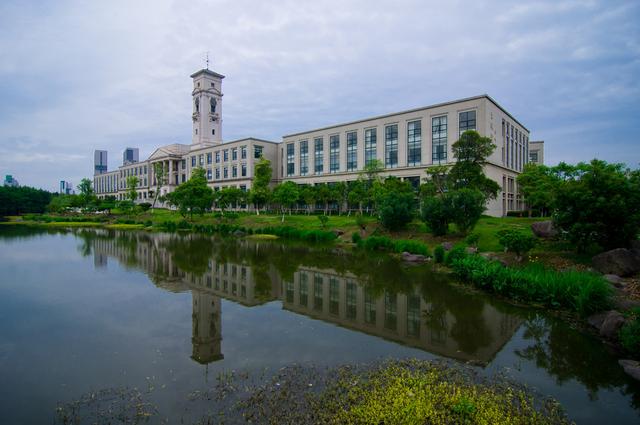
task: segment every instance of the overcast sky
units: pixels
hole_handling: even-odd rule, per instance
[[[636,167],[640,160],[640,2],[636,1],[402,1],[255,1],[153,0],[65,1],[1,0],[0,5],[0,175],[11,174],[22,184],[57,190],[59,179],[77,184],[82,177],[93,175],[93,149],[109,150],[109,170],[119,166],[125,146],[138,147],[143,160],[159,145],[191,141],[191,73],[203,67],[204,51],[210,51],[212,69],[227,76],[223,83],[224,98],[223,135],[225,141],[250,136],[277,141],[286,133],[487,93],[531,130],[531,139],[545,139],[547,163],[584,161],[595,157]]]

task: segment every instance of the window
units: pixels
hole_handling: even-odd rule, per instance
[[[247,165],[248,164],[245,163],[241,164],[241,175],[242,177],[246,177],[247,175]]]
[[[232,151],[232,161],[236,161],[238,158],[238,150],[237,148],[233,148]]]
[[[534,151],[530,151],[529,156],[529,161],[532,162],[537,162],[538,160],[538,151],[536,150],[532,150]]]
[[[236,165],[235,164],[232,168],[232,178],[236,178],[237,176],[237,172],[238,170]]]
[[[323,277],[318,274],[314,274],[314,309],[322,311],[323,305]]]
[[[365,130],[365,138],[364,142],[365,146],[365,166],[370,165],[377,157],[377,146],[376,148],[377,140],[377,132],[376,128],[374,128]]]
[[[223,151],[223,160],[224,162],[228,162],[229,158],[229,153],[228,149]]]
[[[194,167],[196,166],[196,158],[195,156],[191,156],[191,166]]]
[[[181,167],[183,170],[186,169],[186,160],[184,159],[182,160],[181,161]]]
[[[208,153],[206,154],[207,156],[207,164],[212,164],[212,153]]]
[[[464,131],[471,130],[476,130],[476,111],[466,111],[468,112],[463,112],[459,114],[459,134],[461,135]]]
[[[357,307],[356,300],[357,302],[356,284],[353,282],[347,282],[346,287],[346,316],[348,319],[355,320],[357,315]]]
[[[219,180],[220,178],[220,168],[216,168],[215,171],[215,179]]]
[[[408,165],[411,166],[420,165],[421,161],[421,121],[414,121],[408,123],[407,132],[407,142],[408,158],[407,156]]]
[[[397,295],[385,292],[384,300],[385,310],[384,324],[385,328],[392,330],[397,330]]]
[[[339,171],[339,148],[340,144],[339,139],[339,135],[332,135],[329,140],[330,142],[330,172],[335,173]]]
[[[447,116],[443,116],[441,117],[436,117],[432,118],[432,162],[435,163],[447,162]]]
[[[221,152],[217,151],[215,153],[215,161],[216,163],[220,163],[220,153]]]
[[[247,147],[245,146],[241,146],[241,159],[246,159],[247,157]]]
[[[415,337],[419,337],[420,333],[421,316],[420,305],[420,297],[415,295],[411,295],[407,297],[407,332],[408,336]]]
[[[353,131],[355,132],[350,132],[346,134],[347,140],[347,171],[353,171],[357,169],[357,132]]]
[[[212,97],[210,100],[210,109],[212,114],[214,114],[216,111],[217,102],[215,98]],[[212,86],[213,88],[213,84],[212,82]]]
[[[329,278],[329,310],[331,314],[335,315],[339,315],[339,283],[337,279],[333,277]]]
[[[204,165],[204,154],[200,154],[199,157],[199,164],[200,166]]]
[[[287,166],[286,170],[287,176],[291,176],[294,174],[295,170],[295,165],[294,160],[295,150],[294,143],[288,143],[286,146],[286,154]]]
[[[254,146],[254,158],[257,159],[261,158],[263,154],[263,147],[261,146]]]
[[[213,169],[209,168],[207,170],[207,180],[212,180],[212,170]]]
[[[308,302],[308,274],[306,273],[301,272],[300,275],[300,280],[299,287],[300,285],[299,300],[299,304],[303,306],[307,306]]]
[[[302,140],[304,141],[300,141],[299,151],[300,159],[300,175],[305,177],[308,173],[308,141],[306,140]]]
[[[323,174],[323,138],[315,138],[314,141],[314,171],[316,175]]]
[[[366,323],[371,324],[376,324],[376,301],[372,293],[372,290],[368,288],[365,288],[364,301],[364,313],[365,317],[364,318]]]
[[[195,101],[195,112],[198,113],[199,113],[199,108],[200,104],[199,102],[199,98],[196,98]]]
[[[226,179],[228,178],[228,167],[224,167],[223,170],[223,178]]]
[[[385,168],[394,168],[398,166],[398,128],[397,124],[390,125],[385,128]]]

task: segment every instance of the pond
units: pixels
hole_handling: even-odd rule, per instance
[[[233,238],[221,239],[193,234],[157,233],[95,229],[56,230],[17,226],[0,226],[0,410],[5,424],[56,423],[56,408],[100,391],[117,388],[142,389],[159,412],[150,423],[173,423],[197,417],[188,401],[190,393],[206,390],[221,372],[266,373],[292,364],[327,366],[372,362],[392,358],[448,359],[473,365],[482,374],[502,373],[544,395],[558,399],[576,423],[637,423],[640,419],[640,386],[625,375],[614,357],[598,340],[575,330],[565,322],[538,310],[517,308],[454,284],[448,275],[434,271],[429,265],[409,267],[388,256],[360,252],[351,254],[329,248],[312,248],[304,245]]]

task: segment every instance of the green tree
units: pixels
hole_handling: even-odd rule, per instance
[[[360,179],[349,183],[348,200],[350,204],[358,206],[359,214],[362,215],[363,211],[363,205],[367,200],[367,193],[364,181]]]
[[[271,162],[262,156],[256,164],[254,170],[254,178],[251,190],[249,196],[250,202],[253,203],[257,215],[259,215],[259,209],[269,201],[271,193],[269,187],[272,177],[272,171]]]
[[[134,204],[138,197],[137,189],[140,179],[136,176],[128,176],[126,179],[126,198]]]
[[[211,208],[214,197],[213,190],[207,184],[204,168],[196,168],[192,170],[192,175],[188,181],[179,185],[174,191],[167,194],[166,198],[169,203],[177,207],[184,218],[188,213],[192,219],[194,213],[202,214]]]
[[[499,242],[505,250],[515,253],[518,261],[521,261],[523,256],[531,250],[536,245],[536,239],[532,236],[524,233],[518,230],[506,229],[498,232],[497,234]]]
[[[482,137],[477,131],[471,130],[466,130],[452,146],[453,155],[457,161],[451,168],[448,174],[448,185],[450,189],[459,189],[464,188],[481,190],[486,200],[491,199],[495,199],[500,189],[499,184],[487,177],[484,173],[483,169],[488,157],[492,154],[496,147],[489,137]]]
[[[539,210],[541,215],[544,216],[549,214],[555,200],[555,195],[561,182],[560,178],[557,171],[551,167],[530,163],[525,165],[523,172],[517,178],[518,186],[526,201],[529,207],[529,213],[531,213],[531,209],[535,209]]]
[[[400,180],[394,177],[390,177],[386,179],[378,196],[378,214],[381,224],[388,230],[394,231],[403,229],[413,219],[415,211],[415,194],[409,182]]]
[[[153,163],[153,168],[155,183],[155,189],[153,193],[154,198],[153,200],[152,207],[154,209],[157,202],[161,192],[161,189],[166,185],[167,177],[166,172],[165,174],[164,166],[162,162]]]
[[[637,173],[624,168],[624,164],[609,164],[604,161],[594,159],[589,164],[579,163],[573,172],[558,187],[554,204],[555,210],[554,219],[556,226],[566,232],[566,236],[582,253],[594,245],[603,249],[608,249],[628,246],[631,241],[637,239],[640,228],[640,180]]]
[[[324,184],[318,184],[315,186],[316,192],[316,200],[324,204],[324,215],[327,215],[328,211],[328,206],[332,196],[331,190],[327,184],[323,183]]]
[[[447,233],[450,220],[450,212],[442,196],[428,196],[423,199],[421,212],[423,221],[427,224],[432,234],[436,236],[442,236]]]
[[[287,181],[287,182],[280,184],[274,188],[273,193],[273,200],[280,205],[282,213],[282,220],[284,223],[285,214],[285,210],[288,209],[290,216],[292,206],[296,203],[299,197],[299,191],[298,187],[295,183],[291,181]]]
[[[240,204],[245,195],[245,192],[238,188],[234,187],[227,187],[218,191],[215,195],[216,203],[223,213],[227,209],[233,207],[237,207],[238,204]]]
[[[18,187],[0,186],[0,216],[9,215],[14,215],[26,213],[41,213],[45,211],[53,198],[58,197],[47,191],[25,186]]]
[[[78,190],[80,191],[80,198],[82,205],[82,207],[87,208],[93,201],[94,203],[95,198],[92,181],[88,178],[83,178],[80,182],[78,186]]]
[[[305,185],[300,189],[300,193],[299,195],[302,200],[305,204],[307,208],[307,215],[314,209],[316,200],[316,193],[315,186],[311,185]]]
[[[459,232],[465,235],[471,231],[475,226],[486,208],[485,196],[480,190],[464,188],[452,192],[445,195],[445,200],[452,221],[456,226]]]

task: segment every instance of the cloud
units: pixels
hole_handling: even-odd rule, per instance
[[[640,150],[635,149],[633,121],[618,119],[640,106],[640,53],[639,4],[620,1],[467,2],[334,0],[318,2],[284,0],[276,3],[241,0],[136,2],[121,0],[106,2],[9,0],[0,4],[0,173],[14,174],[22,183],[54,189],[61,178],[76,182],[92,173],[93,149],[108,149],[110,169],[117,166],[123,148],[136,145],[145,157],[158,145],[175,142],[190,143],[191,72],[203,66],[203,53],[209,50],[213,69],[224,74],[224,139],[230,140],[251,135],[277,141],[286,133],[488,92],[532,130],[532,138],[547,137],[548,159],[573,162],[601,155],[602,147],[616,133],[615,152],[606,153],[612,160],[640,163]],[[573,152],[563,148],[581,142],[581,148]],[[596,121],[600,124],[594,128],[579,125]],[[577,131],[561,130],[574,125]]]

